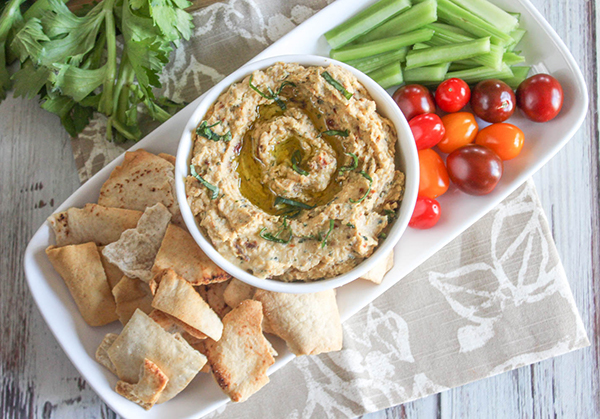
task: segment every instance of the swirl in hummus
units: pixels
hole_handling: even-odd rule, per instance
[[[353,74],[338,66],[306,67],[298,64],[278,63],[266,69],[258,71],[229,87],[208,110],[195,134],[190,176],[185,180],[188,201],[201,229],[224,257],[256,276],[287,281],[310,281],[337,276],[350,270],[372,254],[386,235],[403,193],[404,174],[395,168],[394,158],[397,135],[392,123],[377,112],[375,103]]]

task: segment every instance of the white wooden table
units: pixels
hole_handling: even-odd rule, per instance
[[[591,347],[413,402],[368,415],[369,419],[392,418],[595,418],[600,416],[599,356],[600,296],[600,202],[598,116],[598,74],[597,35],[600,3],[593,0],[532,0],[567,44],[583,70],[590,92],[590,109],[584,125],[568,145],[534,177],[578,306],[591,341]],[[29,238],[50,213],[79,186],[79,182],[69,140],[56,117],[41,110],[35,100],[7,99],[0,106],[0,372],[1,381],[0,413],[3,418],[112,418],[116,415],[108,409],[87,385],[62,351],[46,326],[33,302],[24,279],[22,257]]]

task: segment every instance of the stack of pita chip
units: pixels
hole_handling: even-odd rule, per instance
[[[342,330],[334,290],[311,294],[284,294],[258,290],[230,276],[216,265],[204,254],[183,225],[174,190],[174,157],[164,154],[155,155],[142,150],[126,153],[123,163],[114,170],[101,189],[99,202],[52,215],[48,220],[55,233],[56,245],[48,247],[46,252],[52,264],[64,280],[84,320],[91,326],[101,326],[118,320],[125,326],[120,334],[107,334],[97,350],[96,359],[118,377],[117,392],[146,409],[170,399],[183,390],[200,371],[210,372],[219,386],[233,401],[242,402],[268,383],[267,370],[274,362],[275,352],[263,332],[281,337],[295,355],[313,355],[342,349]],[[368,273],[364,278],[379,284],[391,265]],[[394,263],[391,255],[387,262]]]

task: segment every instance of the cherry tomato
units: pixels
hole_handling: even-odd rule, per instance
[[[471,106],[475,114],[482,119],[488,122],[494,123],[506,121],[514,112],[516,105],[516,99],[513,90],[505,83],[496,79],[490,79],[479,82],[472,91],[471,100]]]
[[[409,222],[410,227],[418,229],[427,229],[433,227],[439,220],[441,213],[441,207],[437,200],[422,196],[418,196],[412,216]]]
[[[479,128],[474,115],[468,112],[456,112],[458,113],[447,114],[441,118],[443,124],[445,128],[445,134],[442,140],[437,145],[440,150],[445,153],[450,153],[458,148],[459,148],[472,142],[476,137]]]
[[[561,84],[553,77],[547,74],[537,74],[527,79],[520,84],[517,90],[517,105],[522,110],[526,117],[536,122],[545,122],[550,120],[557,116],[561,109],[563,104],[563,90]]]
[[[449,176],[443,161],[441,157],[432,149],[425,149],[418,152],[420,167],[420,174],[419,195],[434,199],[443,194],[448,190],[449,184]]]
[[[393,95],[394,100],[401,110],[408,121],[418,115],[426,113],[435,113],[435,105],[430,91],[424,86],[416,84],[401,86]]]
[[[433,147],[441,141],[445,133],[445,129],[441,119],[438,115],[431,113],[418,115],[409,121],[409,125],[413,134],[417,146],[417,150],[421,150]]]
[[[490,193],[495,187],[502,176],[503,168],[502,160],[489,148],[479,145],[472,144],[460,148],[451,153],[447,158],[448,171],[451,179],[459,189],[466,193],[474,195],[484,195]]]
[[[477,135],[475,143],[480,145],[485,146],[493,150],[503,161],[512,159],[519,155],[523,146],[525,137],[523,131],[511,124],[505,123],[497,123],[489,126],[481,130]]]
[[[435,93],[435,100],[438,107],[444,111],[450,113],[459,111],[469,102],[471,95],[470,89],[466,82],[458,78],[452,78],[442,82],[438,87]]]

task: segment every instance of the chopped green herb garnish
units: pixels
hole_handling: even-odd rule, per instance
[[[349,166],[345,166],[340,169],[339,173],[340,177],[345,171],[350,171],[355,170],[358,166],[358,157],[353,153],[344,153],[348,156],[352,157],[353,160],[351,165]]]
[[[358,200],[355,200],[351,198],[348,199],[352,203],[359,203],[363,201],[368,195],[370,193],[373,181],[373,180],[366,172],[362,171],[358,172],[369,181],[369,186],[367,190],[363,196]]]
[[[267,87],[267,93],[262,92],[259,88],[252,83],[253,75],[251,75],[249,80],[249,84],[250,88],[257,92],[261,96],[266,99],[273,100],[282,110],[286,110],[286,104],[279,97],[283,88],[286,86],[290,85],[295,87],[296,85],[292,82],[288,81],[284,81],[280,86],[276,93],[269,87]]]
[[[213,200],[217,198],[219,193],[219,188],[216,186],[211,184],[201,177],[196,171],[194,166],[190,164],[190,172],[193,177],[194,177],[199,181],[208,189],[213,192],[210,199]]]
[[[231,141],[232,137],[231,131],[228,131],[226,134],[220,135],[217,134],[212,131],[211,128],[220,124],[221,124],[221,120],[212,125],[208,125],[207,121],[203,121],[200,126],[196,127],[196,134],[203,137],[215,142],[222,141],[227,142]]]
[[[355,226],[355,225],[352,224],[352,223],[348,223],[345,225],[353,229],[357,228]]]
[[[292,155],[292,166],[293,170],[302,175],[305,176],[309,174],[308,172],[300,168],[299,165],[301,164],[302,160],[301,152],[297,149]]]
[[[387,234],[382,232],[378,237],[382,239],[383,239],[387,238]]]
[[[324,237],[321,242],[320,248],[324,248],[326,246],[328,238],[334,227],[335,223],[333,219],[330,219],[329,222],[329,229]]]
[[[275,200],[274,205],[277,206],[281,204],[283,204],[300,208],[305,209],[311,209],[315,207],[304,203],[281,197],[277,196]]]
[[[348,100],[352,98],[353,94],[349,93],[344,87],[343,85],[336,80],[326,71],[321,74],[324,79],[331,85],[336,89]]]
[[[266,232],[266,227],[262,228],[259,234],[260,237],[266,240],[283,244],[287,244],[292,240],[293,234],[291,227],[287,225],[287,220],[285,217],[282,227],[274,234]],[[289,232],[287,240],[280,238],[280,235],[285,231]]]
[[[388,218],[388,222],[389,222],[393,221],[396,217],[396,212],[388,209],[384,211]]]
[[[349,132],[347,129],[342,131],[338,130],[329,130],[322,132],[322,135],[336,136],[347,137],[349,136]]]

